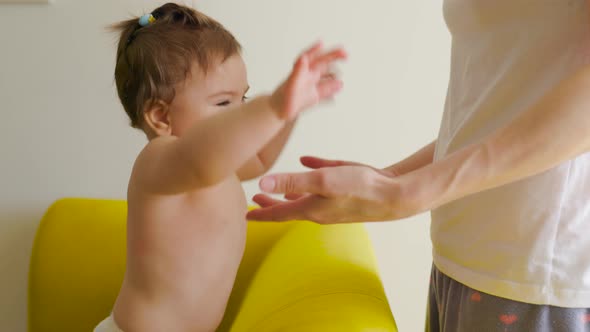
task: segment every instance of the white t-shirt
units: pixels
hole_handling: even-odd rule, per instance
[[[590,154],[585,154],[539,175],[455,201],[432,212],[431,233],[435,265],[445,274],[472,288],[501,297],[523,302],[568,307],[590,307]],[[528,108],[560,81],[590,62],[590,5],[588,0],[444,0],[444,15],[452,37],[451,73],[446,104],[435,155],[437,160],[454,151],[483,138]]]

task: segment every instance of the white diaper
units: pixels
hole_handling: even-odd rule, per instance
[[[112,315],[111,315],[100,323],[95,329],[94,332],[123,332],[117,325]]]

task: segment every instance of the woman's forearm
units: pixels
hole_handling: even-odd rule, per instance
[[[423,167],[433,162],[435,148],[436,146],[436,140],[429,144],[419,150],[407,158],[403,160],[384,169],[384,170],[397,176],[402,175]]]
[[[468,195],[517,181],[540,173],[590,151],[590,67],[586,67],[559,84],[532,107],[519,115],[504,127],[497,130],[482,141],[459,150],[436,162],[407,175],[404,180],[417,199],[424,205],[422,210],[428,210]]]

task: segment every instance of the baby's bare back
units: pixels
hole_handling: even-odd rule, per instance
[[[124,282],[114,310],[115,320],[125,332],[142,331],[213,331],[222,318],[226,305],[244,249],[246,234],[246,215],[247,205],[244,193],[238,178],[233,176],[215,186],[177,195],[164,196],[143,193],[131,184],[128,196],[127,270]]]

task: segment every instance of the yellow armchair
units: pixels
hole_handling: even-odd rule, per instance
[[[228,306],[224,320],[218,330],[231,332],[316,331],[397,331],[376,267],[372,249],[363,225],[320,226],[306,222],[286,223],[249,223],[246,250]],[[125,268],[125,233],[126,203],[122,201],[82,199],[64,199],[53,204],[46,213],[38,229],[31,259],[29,282],[29,332],[77,332],[92,331],[96,324],[109,315],[121,284]]]

